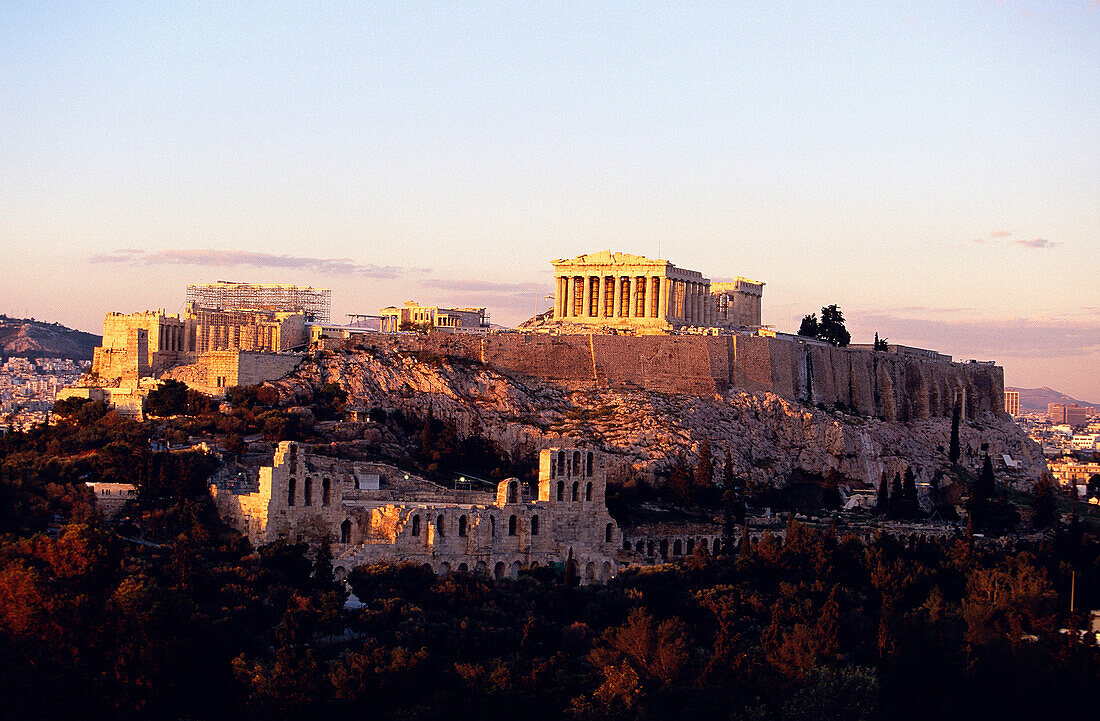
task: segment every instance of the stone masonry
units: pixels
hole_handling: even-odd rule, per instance
[[[514,577],[520,569],[566,562],[571,555],[583,582],[603,581],[615,575],[634,555],[624,550],[623,533],[608,513],[605,501],[606,461],[602,454],[582,447],[545,448],[540,454],[537,493],[532,497],[518,478],[501,481],[495,495],[482,492],[454,492],[422,481],[420,488],[395,489],[405,478],[365,472],[363,465],[310,454],[295,442],[281,442],[271,466],[260,469],[258,489],[247,493],[215,486],[212,490],[221,515],[258,545],[280,539],[317,541],[327,539],[336,544],[334,564],[341,575],[360,565],[378,562],[408,561],[423,564],[440,574],[455,571],[490,573],[495,577]]]

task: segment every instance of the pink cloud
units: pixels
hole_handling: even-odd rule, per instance
[[[998,230],[990,233],[990,237],[995,238],[1006,238],[1011,236],[1012,232],[1004,230]]]
[[[1034,239],[1017,239],[1013,241],[1016,244],[1024,247],[1036,249],[1049,248],[1056,246],[1058,244],[1042,238],[1036,238]]]

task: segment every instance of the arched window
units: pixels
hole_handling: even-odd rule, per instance
[[[312,489],[313,481],[312,477],[308,477],[305,479],[304,490],[304,506],[312,506]]]
[[[557,460],[556,455],[551,455],[550,472],[550,478],[556,477],[557,473]]]
[[[559,450],[558,455],[558,465],[559,473],[563,475],[568,475],[568,470],[566,464],[565,450]]]
[[[635,544],[635,551],[641,555],[644,551],[644,542],[640,540]]]
[[[673,546],[673,555],[682,555],[682,543],[680,539],[675,539]]]
[[[439,536],[442,537],[444,536],[444,517],[441,513],[437,518],[436,523],[436,531]]]
[[[490,521],[490,533],[491,537],[495,536],[495,517],[491,515],[489,519]]]
[[[345,544],[350,543],[351,524],[351,520],[345,520],[340,527],[340,543]]]
[[[579,450],[573,451],[572,468],[572,473],[575,477],[581,475],[581,454]]]
[[[516,515],[511,515],[509,520],[508,529],[508,535],[513,536],[517,535],[517,519]]]
[[[593,485],[590,481],[586,486],[585,493],[585,501],[592,501],[593,497]]]
[[[573,501],[578,501],[579,497],[579,482],[574,482],[572,486],[572,490],[571,499]]]
[[[539,531],[539,516],[535,515],[531,517],[530,526],[530,531],[531,535],[538,535]]]
[[[668,555],[669,544],[667,539],[661,540],[659,545],[660,551],[660,555],[663,557],[667,557]]]
[[[655,551],[654,543],[652,540],[648,542],[647,549],[647,556],[653,556]]]
[[[411,531],[411,535],[415,537],[420,535],[420,519],[419,515],[414,515],[412,519]]]
[[[708,551],[708,541],[705,537],[700,540],[700,545],[701,549],[705,552]]]
[[[324,477],[322,483],[322,506],[330,506],[330,499],[331,483],[329,477]]]
[[[296,499],[296,480],[294,477],[290,477],[288,483],[288,495],[287,506],[294,506]]]
[[[509,483],[507,497],[507,503],[518,503],[518,483],[514,481]]]
[[[611,542],[613,534],[613,524],[607,523],[605,529],[605,542]]]
[[[557,485],[557,501],[564,501],[564,493],[565,485],[564,481],[559,481]]]
[[[466,515],[461,515],[459,521],[459,526],[458,535],[461,537],[466,537],[468,532],[468,520]]]
[[[628,539],[624,539],[623,544],[623,550],[627,550],[627,551],[631,550],[631,544],[629,540]]]
[[[586,458],[586,471],[585,475],[589,477],[593,475],[594,458],[594,454],[592,452],[588,452]]]
[[[690,556],[693,552],[695,543],[693,538],[689,538],[686,543],[686,554]]]

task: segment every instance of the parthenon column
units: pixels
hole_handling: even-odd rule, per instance
[[[582,297],[582,309],[581,316],[586,318],[591,316],[591,277],[586,274],[583,278]]]
[[[613,276],[614,287],[613,294],[613,308],[612,317],[617,318],[621,317],[621,303],[622,285],[620,276]]]
[[[661,288],[658,315],[660,319],[667,321],[669,317],[669,295],[671,286],[671,282],[666,276],[659,279]]]
[[[598,317],[602,318],[606,316],[606,287],[605,289],[606,279],[605,275],[602,272],[598,278],[597,289],[598,294],[596,311]]]
[[[627,307],[626,317],[631,318],[635,316],[636,302],[637,295],[636,294],[637,288],[636,279],[632,276],[627,276],[627,279],[629,291],[629,303]]]

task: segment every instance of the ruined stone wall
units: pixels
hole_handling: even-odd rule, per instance
[[[785,398],[899,422],[951,416],[953,404],[959,402],[967,419],[976,419],[983,413],[1003,413],[1003,368],[991,365],[912,359],[893,354],[757,336],[656,336],[497,334],[479,338],[437,334],[424,335],[382,336],[353,340],[353,344],[460,357],[485,363],[501,370],[523,373],[574,390],[593,388],[635,388],[705,397],[735,389],[771,392]]]

